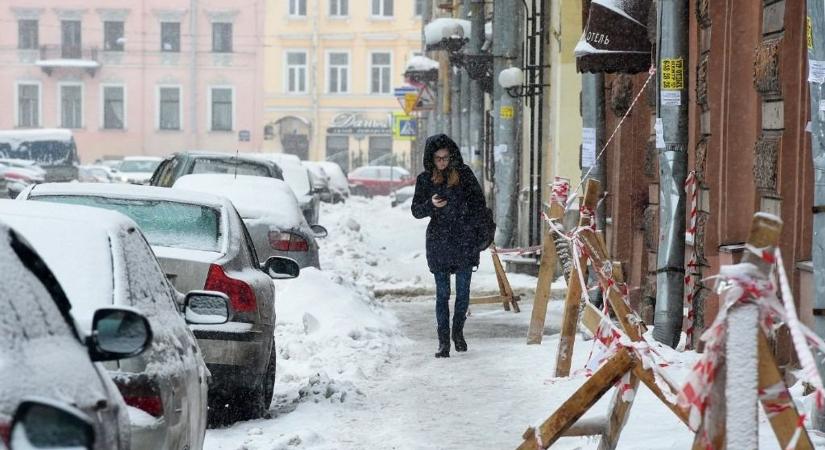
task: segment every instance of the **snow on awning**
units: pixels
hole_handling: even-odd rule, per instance
[[[647,71],[651,64],[651,44],[648,37],[648,17],[651,0],[591,0],[587,24],[583,34],[574,51],[577,61],[578,72],[635,73]]]
[[[415,71],[424,72],[432,70],[439,70],[439,63],[434,60],[424,56],[412,56],[408,61],[406,65],[405,71]]]
[[[37,60],[36,65],[40,67],[61,68],[71,68],[94,69],[100,67],[100,63],[93,60],[71,59],[51,59],[49,60]]]
[[[425,42],[429,50],[438,50],[445,39],[462,39],[469,38],[471,31],[471,22],[467,20],[450,18],[437,18],[424,27]]]

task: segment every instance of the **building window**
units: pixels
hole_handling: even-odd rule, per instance
[[[125,121],[124,117],[125,111],[125,91],[123,86],[103,86],[103,129],[125,129]]]
[[[61,85],[59,89],[60,93],[61,115],[60,123],[62,128],[82,128],[83,124],[82,117],[83,110],[82,105],[82,85]]]
[[[329,0],[329,4],[330,8],[329,13],[330,16],[335,16],[339,17],[348,16],[348,0]]]
[[[82,43],[81,38],[81,22],[74,20],[63,20],[61,23],[61,54],[62,58],[77,59],[81,58],[81,47]]]
[[[306,17],[306,0],[289,0],[289,15],[296,17]]]
[[[39,44],[38,41],[38,20],[18,20],[18,49],[37,49]]]
[[[211,88],[211,131],[231,131],[233,128],[232,123],[233,119],[232,115],[233,105],[233,92],[231,88]]]
[[[328,93],[349,93],[349,54],[341,52],[334,52],[328,54]]]
[[[414,0],[414,15],[419,17],[423,15],[424,7],[424,0]]]
[[[371,15],[378,17],[391,17],[394,15],[393,12],[394,0],[371,0],[372,2]]]
[[[120,21],[106,21],[104,24],[104,51],[116,51],[120,52],[124,51],[124,22]]]
[[[161,52],[180,52],[180,22],[161,22]]]
[[[382,52],[380,53],[371,53],[371,86],[370,93],[386,94],[390,93],[391,67],[391,53]]]
[[[306,93],[307,62],[307,54],[304,52],[287,52],[287,93]]]
[[[17,126],[22,127],[38,127],[40,123],[39,111],[40,107],[40,84],[18,84],[17,90],[18,100],[18,115]]]
[[[181,89],[178,87],[159,87],[159,115],[158,128],[162,130],[181,130]]]
[[[345,171],[349,170],[350,161],[349,154],[349,137],[347,136],[328,135],[326,139],[326,160],[338,163]]]
[[[232,53],[232,23],[220,22],[214,22],[212,25],[213,32],[212,51],[216,53]]]

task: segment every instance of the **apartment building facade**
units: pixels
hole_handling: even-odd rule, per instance
[[[0,129],[31,128],[67,128],[73,130],[82,162],[132,155],[163,155],[186,149],[251,150],[260,148],[263,137],[263,52],[264,0],[247,0],[241,3],[225,0],[146,0],[139,2],[115,3],[103,0],[8,0],[0,10],[0,84],[10,99],[0,109]],[[238,142],[239,130],[250,130],[250,142]]]
[[[403,74],[407,59],[420,52],[422,0],[267,0],[266,16],[265,129],[264,149],[295,154],[304,159],[337,161],[347,170],[366,164],[399,164],[409,167],[410,142],[392,138],[392,114],[402,110],[393,93],[394,88],[404,85]]]

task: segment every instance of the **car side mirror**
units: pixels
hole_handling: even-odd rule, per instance
[[[81,411],[73,407],[46,399],[30,398],[20,403],[13,417],[10,434],[10,450],[28,450],[66,448],[92,450],[95,435],[92,421]]]
[[[229,299],[227,295],[221,292],[213,291],[194,290],[187,293],[184,300],[184,318],[188,324],[222,324],[228,322],[230,318]]]
[[[300,267],[296,261],[290,258],[278,256],[274,256],[267,259],[266,262],[261,265],[261,269],[273,279],[290,279],[298,277],[300,272]]]
[[[320,238],[324,238],[328,236],[328,231],[325,227],[315,224],[317,225],[311,225],[311,227],[310,227],[313,232],[315,237]]]
[[[102,308],[95,311],[92,324],[92,333],[86,341],[90,356],[93,361],[104,361],[115,360],[137,356],[147,349],[152,341],[152,333],[150,325],[146,318],[135,310],[127,308]]]

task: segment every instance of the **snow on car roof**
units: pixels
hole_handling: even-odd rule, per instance
[[[297,199],[289,186],[286,182],[274,178],[243,175],[236,176],[229,174],[190,174],[182,177],[175,181],[172,189],[177,189],[209,193],[226,197],[232,202],[239,213],[245,219],[259,219],[266,218],[273,221],[277,226],[286,229],[300,227],[305,220],[299,208]]]
[[[162,161],[163,159],[162,157],[156,156],[127,156],[123,158],[123,161]]]
[[[30,130],[0,130],[0,142],[17,141],[70,141],[73,137],[71,130],[61,129],[34,129]]]
[[[48,195],[94,195],[106,197],[135,198],[172,201],[207,206],[219,209],[227,209],[231,204],[226,198],[204,192],[190,192],[162,187],[126,184],[104,183],[46,183],[36,185],[29,194],[32,197]]]

